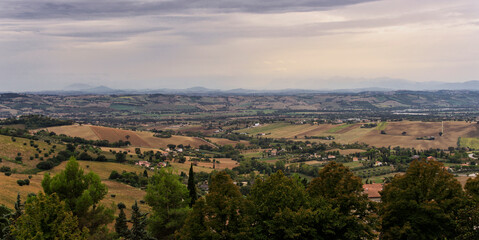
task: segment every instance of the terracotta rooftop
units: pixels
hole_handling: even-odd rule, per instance
[[[371,184],[363,184],[363,188],[365,193],[367,194],[369,198],[380,198],[381,196],[379,193],[379,191],[382,191],[383,187],[383,185],[379,183],[375,183]]]

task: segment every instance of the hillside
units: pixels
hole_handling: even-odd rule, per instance
[[[444,122],[444,133],[441,137],[438,133],[442,131],[442,122],[401,121],[399,122],[385,122],[373,128],[361,128],[362,123],[336,125],[332,124],[321,124],[317,125],[307,124],[301,124],[279,123],[267,124],[257,127],[238,130],[238,132],[245,133],[255,136],[259,134],[264,134],[264,137],[279,138],[283,138],[295,140],[303,140],[326,142],[335,141],[341,143],[352,143],[356,142],[370,144],[368,145],[379,147],[397,146],[420,149],[438,148],[445,149],[449,147],[457,147],[458,137],[473,138],[479,138],[479,125],[475,123],[460,121],[452,121]],[[305,139],[305,136],[333,136],[334,140]],[[433,136],[436,140],[418,140],[417,138],[427,137]],[[386,134],[380,134],[382,130]]]
[[[125,141],[130,141],[132,146],[136,147],[155,148],[166,148],[168,144],[173,144],[177,145],[181,144],[185,145],[189,145],[193,147],[197,147],[204,144],[209,144],[209,143],[200,138],[174,135],[169,138],[164,138],[154,137],[154,133],[151,132],[135,131],[91,125],[69,125],[65,126],[46,128],[49,132],[54,132],[57,134],[63,134],[74,137],[80,137],[89,140],[107,140],[111,142],[116,142],[120,140]]]

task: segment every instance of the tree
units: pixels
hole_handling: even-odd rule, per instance
[[[479,177],[474,177],[476,178],[469,178],[466,183],[465,186],[466,193],[476,202],[479,203]]]
[[[126,238],[130,236],[130,232],[127,225],[128,220],[126,218],[126,213],[125,215],[124,210],[126,207],[123,203],[119,203],[117,206],[120,211],[119,215],[116,219],[115,224],[115,230],[118,236],[121,237]]]
[[[150,237],[149,237],[145,229],[147,225],[147,213],[141,213],[138,206],[136,200],[135,203],[132,207],[132,215],[131,220],[132,224],[132,228],[130,232],[130,236],[129,239],[134,240],[146,240],[155,239]]]
[[[4,239],[10,232],[10,218],[13,211],[4,205],[0,205],[0,239]]]
[[[465,188],[467,196],[467,202],[465,208],[458,211],[458,226],[457,230],[458,234],[456,239],[479,239],[479,177],[469,178],[466,183]]]
[[[122,163],[126,161],[126,154],[122,152],[117,152],[115,155],[116,162]]]
[[[172,173],[172,168],[161,168],[159,172],[150,177],[150,182],[147,187],[145,199],[146,203],[152,207],[152,216],[150,217],[149,230],[153,236],[159,239],[171,239],[175,231],[179,229],[183,224],[189,211],[188,204],[189,203],[188,190],[186,186],[180,182],[180,177]]]
[[[251,232],[249,228],[251,221],[247,220],[251,217],[250,208],[240,192],[238,186],[235,185],[230,177],[226,172],[222,171],[215,174],[211,177],[209,192],[205,197],[199,200],[197,204],[195,203],[193,212],[187,219],[183,228],[179,231],[178,235],[180,239],[195,239],[199,238],[208,239],[248,239]]]
[[[309,208],[308,199],[305,189],[300,182],[295,179],[290,178],[284,175],[282,171],[278,171],[265,180],[257,179],[254,184],[248,197],[252,202],[255,208],[253,218],[253,229],[255,236],[264,239],[289,239],[300,238],[305,235],[304,229],[301,227],[303,219],[300,218],[305,215],[299,213],[304,211]]]
[[[457,235],[457,229],[456,220],[460,209],[464,202],[464,194],[461,186],[457,180],[452,175],[446,171],[441,163],[434,160],[415,160],[410,165],[406,173],[402,176],[396,175],[390,184],[385,185],[384,189],[381,193],[381,198],[383,203],[380,209],[381,223],[382,227],[381,234],[381,238],[386,239],[439,239],[452,238]]]
[[[102,184],[98,175],[92,172],[85,174],[74,157],[72,157],[67,164],[65,169],[58,174],[51,178],[47,172],[42,182],[42,186],[45,193],[49,195],[56,193],[60,200],[64,201],[68,209],[72,211],[73,215],[78,217],[80,227],[87,227],[91,234],[95,234],[107,231],[106,225],[114,220],[113,209],[107,208],[99,203],[107,193],[107,188],[105,184]]]
[[[86,228],[80,228],[78,224],[78,220],[68,208],[64,202],[60,200],[56,194],[46,195],[40,192],[37,196],[29,198],[25,206],[25,213],[16,220],[14,225],[11,228],[11,232],[14,237],[19,240],[26,239],[87,239],[88,231]]]
[[[341,227],[335,230],[336,234],[335,239],[371,239],[375,237],[374,233],[376,226],[376,218],[374,214],[375,209],[373,203],[369,201],[367,196],[363,192],[361,179],[355,175],[350,169],[339,163],[332,161],[319,171],[319,176],[311,181],[307,190],[312,199],[320,202],[324,200],[330,204],[335,209],[339,212]]]
[[[193,164],[191,164],[190,167],[188,179],[188,183],[187,187],[189,192],[190,201],[189,205],[191,208],[197,199],[197,196],[195,180],[194,177]]]

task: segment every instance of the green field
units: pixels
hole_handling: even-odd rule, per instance
[[[380,122],[376,128],[381,131],[381,130],[385,130],[388,124],[388,122]]]
[[[259,133],[266,133],[286,127],[291,126],[291,124],[290,123],[286,123],[280,122],[282,123],[275,123],[262,126],[244,129],[237,131],[240,132],[244,132],[250,134],[255,135]]]
[[[461,147],[467,147],[473,149],[479,149],[479,138],[468,138],[460,137],[458,140],[460,148]]]
[[[325,132],[328,133],[335,133],[343,129],[352,125],[353,124],[341,124],[343,125],[339,125],[332,128]]]

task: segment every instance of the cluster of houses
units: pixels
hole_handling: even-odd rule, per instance
[[[139,161],[134,164],[140,166],[145,167],[151,170],[155,170],[153,169],[156,167],[160,168],[165,167],[169,164],[166,162],[160,162],[157,164],[156,165],[147,161]]]

